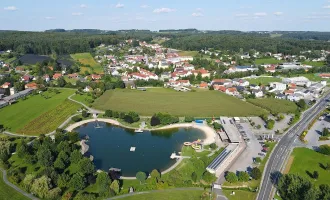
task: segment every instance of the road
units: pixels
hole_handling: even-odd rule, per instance
[[[263,200],[272,199],[273,195],[274,184],[278,180],[280,173],[281,169],[289,154],[294,143],[302,132],[303,132],[316,116],[323,110],[324,110],[327,104],[326,99],[330,98],[330,94],[327,94],[318,101],[315,105],[305,112],[303,114],[298,122],[288,130],[284,136],[280,140],[274,149],[269,159],[266,167],[264,171],[262,183],[258,195],[257,200]]]

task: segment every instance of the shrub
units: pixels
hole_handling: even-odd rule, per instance
[[[87,111],[85,110],[82,111],[82,116],[83,118],[87,118],[89,115]]]
[[[83,119],[79,116],[76,116],[72,117],[72,119],[74,122],[78,122],[82,120]]]
[[[213,123],[214,129],[222,129],[222,125],[216,122]]]
[[[109,117],[113,117],[113,111],[111,110],[106,110],[104,116]]]
[[[154,115],[151,117],[150,125],[151,123],[151,126],[156,126],[160,124],[160,121],[158,117]]]
[[[194,117],[192,117],[186,116],[185,118],[185,122],[190,122],[194,121]]]
[[[329,140],[329,137],[324,136],[320,136],[319,139],[320,141],[324,141]]]
[[[211,149],[216,149],[217,147],[218,146],[214,143],[210,144],[210,146]]]
[[[330,146],[326,145],[321,145],[319,148],[319,152],[326,155],[330,155]]]
[[[267,123],[266,127],[268,128],[266,129],[270,129],[270,130],[274,128],[275,121],[273,120],[268,120]]]
[[[254,167],[251,172],[251,177],[256,180],[260,179],[262,175],[261,170],[259,168],[255,167]]]
[[[238,181],[238,178],[235,173],[231,172],[228,172],[225,177],[226,180],[231,183],[234,183]]]

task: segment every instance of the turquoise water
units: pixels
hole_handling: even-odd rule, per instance
[[[170,157],[171,153],[181,151],[183,142],[190,141],[190,142],[199,139],[204,139],[205,137],[204,133],[198,129],[187,129],[183,128],[160,131],[145,131],[142,133],[135,133],[134,131],[115,126],[102,122],[97,123],[103,128],[95,128],[95,122],[91,122],[75,129],[80,133],[80,137],[84,139],[87,134],[89,137],[89,154],[93,155],[95,164],[97,169],[101,169],[107,171],[112,167],[121,169],[123,176],[134,176],[139,171],[150,172],[154,169],[164,171],[175,163],[175,160],[171,160]],[[130,147],[136,147],[135,152],[130,152]]]

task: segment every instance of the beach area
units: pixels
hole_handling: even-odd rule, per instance
[[[152,129],[148,129],[146,128],[142,130],[149,131],[153,131],[169,129],[178,128],[195,128],[201,130],[205,135],[205,139],[203,139],[203,143],[204,145],[208,145],[215,142],[216,140],[216,134],[215,130],[207,125],[203,124],[197,124],[193,122],[191,123],[183,123],[173,124],[158,128]],[[84,120],[73,124],[67,127],[65,130],[69,132],[73,131],[76,128],[90,122],[95,122],[96,120],[94,119],[87,119],[89,120]],[[96,121],[109,123],[114,125],[126,128],[133,129],[135,128],[133,128],[122,125],[121,123],[116,120],[103,118],[99,118],[98,117]]]

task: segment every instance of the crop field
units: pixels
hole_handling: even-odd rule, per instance
[[[297,109],[297,105],[293,102],[286,100],[271,98],[266,98],[264,99],[248,99],[248,102],[265,109],[269,111],[274,114],[283,113],[294,113]]]
[[[285,62],[282,60],[277,60],[274,58],[259,58],[255,60],[255,64],[257,65],[270,64],[277,64]]]
[[[79,62],[84,66],[82,67],[81,68],[81,72],[84,73],[85,71],[89,71],[91,73],[95,73],[99,74],[103,73],[103,69],[101,65],[95,61],[91,54],[89,53],[78,53],[76,54],[71,54],[71,57],[75,60]]]
[[[0,199],[7,200],[26,200],[30,199],[24,196],[7,185],[5,183],[3,180],[3,175],[1,171],[0,174]]]
[[[50,111],[54,109],[58,106],[62,104],[67,97],[75,92],[72,90],[62,90],[58,90],[60,91],[59,95],[54,92],[47,92],[49,91],[43,93],[44,96],[48,96],[48,98],[44,98],[39,94],[34,96],[30,96],[25,100],[20,100],[16,103],[6,107],[0,109],[0,122],[11,132],[15,132],[18,130],[20,130],[35,119],[41,115]],[[43,128],[42,126],[49,126],[44,123],[39,129]],[[60,125],[60,123],[56,125]]]
[[[258,84],[267,85],[271,82],[281,82],[282,79],[281,78],[273,77],[259,77],[257,78],[253,78],[245,79],[251,84],[260,85]]]
[[[53,109],[40,115],[40,116],[31,121],[27,124],[21,129],[16,132],[21,133],[23,133],[27,135],[38,135],[42,133],[49,133],[53,131],[70,116],[76,112],[78,108],[82,107],[81,106],[69,100],[65,100],[65,101]]]
[[[151,116],[155,113],[160,112],[167,112],[173,115],[182,116],[207,117],[220,116],[258,116],[266,112],[265,110],[246,102],[240,100],[234,97],[222,93],[218,91],[198,90],[195,92],[178,92],[172,89],[158,88],[153,88],[146,91],[131,90],[127,89],[123,90],[116,89],[118,90],[107,91],[92,104],[97,109],[104,110],[111,109],[111,110],[128,112],[129,111],[135,111],[144,116]]]
[[[292,153],[293,161],[290,168],[289,173],[293,174],[297,174],[301,176],[303,176],[309,179],[314,183],[318,185],[322,184],[326,184],[330,183],[330,178],[329,171],[325,170],[322,166],[327,165],[325,164],[330,163],[330,157],[322,154],[310,149],[304,148],[295,148]],[[316,180],[312,179],[308,173],[312,173],[316,170],[319,174],[319,178]]]
[[[39,62],[39,63],[43,63],[41,62],[46,61],[50,59],[48,56],[44,56],[29,54],[27,54],[18,59],[24,64],[30,65],[34,65]]]

